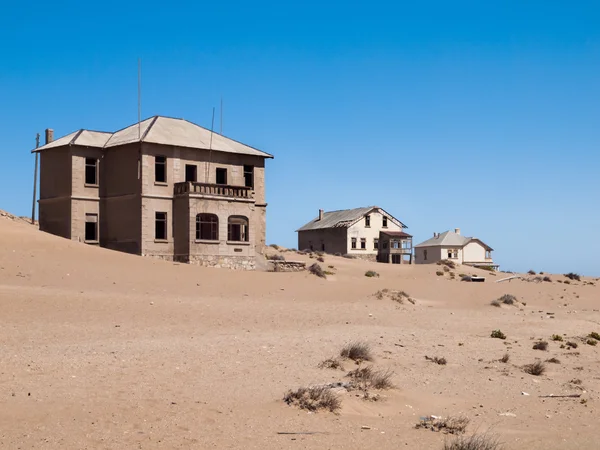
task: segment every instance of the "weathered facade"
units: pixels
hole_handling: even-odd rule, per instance
[[[401,231],[380,231],[379,242],[379,246],[377,258],[379,262],[395,264],[412,264],[413,260],[412,253],[412,237],[411,235]]]
[[[104,133],[81,130],[54,141],[47,131],[47,144],[33,151],[40,151],[40,185],[39,218],[41,230],[67,238],[124,252],[203,265],[247,269],[255,268],[255,253],[263,250],[266,232],[265,161],[271,155],[212,132],[185,120],[156,116],[114,133]]]
[[[493,262],[492,253],[493,249],[479,239],[472,237],[465,237],[460,234],[460,229],[458,227],[453,231],[447,231],[443,233],[434,233],[433,237],[415,246],[414,249],[415,263],[420,264],[426,264],[437,263],[438,261],[448,259],[460,264],[497,268],[499,266]]]
[[[320,210],[318,216],[297,230],[298,234],[298,249],[303,250],[308,249],[316,251],[322,251],[332,254],[346,254],[375,261],[377,257],[381,230],[398,231],[408,227],[378,206],[360,208],[327,212]]]

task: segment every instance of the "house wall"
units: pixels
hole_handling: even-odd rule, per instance
[[[430,264],[447,258],[443,254],[443,249],[440,247],[435,247],[420,247],[414,248],[414,257],[415,264]],[[427,260],[424,259],[424,251],[427,250]]]
[[[39,225],[41,231],[49,233],[69,239],[71,236],[71,201],[69,197],[61,197],[63,198],[49,199],[44,201],[40,200],[39,207]]]
[[[40,174],[39,223],[40,230],[66,238],[71,238],[71,206],[70,202],[71,188],[71,158],[69,148],[40,151]]]
[[[463,259],[462,257],[463,262],[483,262],[488,261],[485,257],[486,249],[480,243],[475,241],[470,241],[463,249]]]
[[[367,255],[372,259],[376,257],[378,251],[374,247],[374,240],[379,238],[381,230],[388,231],[402,231],[401,227],[388,218],[388,227],[383,229],[383,213],[379,211],[374,211],[370,213],[370,227],[366,227],[366,222],[364,217],[359,221],[347,229],[347,242],[346,253],[359,256],[363,255]],[[366,250],[360,250],[361,238],[366,238]],[[351,249],[353,237],[357,239],[357,249]]]
[[[71,239],[80,242],[85,242],[85,230],[86,214],[94,214],[98,215],[98,220],[100,220],[100,204],[99,199],[91,200],[80,200],[73,198],[71,201]],[[101,231],[100,227],[100,223],[98,223],[98,235],[100,236]]]
[[[323,229],[300,231],[298,233],[298,250],[310,249],[312,244],[312,246],[315,251],[322,251],[322,245],[324,244],[325,248],[325,252],[332,254],[338,253],[343,254],[347,253],[347,244],[346,240],[347,236],[347,228],[329,228],[327,229]]]

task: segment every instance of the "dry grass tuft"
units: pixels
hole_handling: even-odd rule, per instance
[[[447,360],[443,357],[437,357],[437,356],[432,358],[432,357],[425,356],[425,359],[429,361],[433,362],[439,365],[445,365],[447,364]]]
[[[379,274],[377,272],[370,270],[366,272],[365,271],[365,276],[368,277],[379,277]]]
[[[411,303],[414,304],[417,302],[409,296],[409,294],[404,291],[393,290],[387,289],[377,291],[374,295],[375,297],[380,300],[386,297],[400,304],[403,304],[405,299]]]
[[[456,264],[452,261],[448,259],[443,259],[445,260],[438,261],[437,264],[439,265],[443,265],[451,269],[455,269],[456,268]]]
[[[544,276],[543,279],[544,282],[552,282],[551,278],[548,276]]]
[[[369,344],[365,342],[354,342],[348,344],[342,348],[340,352],[340,356],[344,358],[350,359],[357,362],[366,361],[371,361],[374,359],[371,352],[371,348]]]
[[[590,333],[588,337],[589,337],[598,341],[600,341],[600,334],[596,332],[591,332],[593,333]]]
[[[570,348],[577,348],[578,346],[579,345],[575,342],[570,341],[566,342],[566,346]]]
[[[501,359],[499,361],[503,363],[508,363],[508,362],[510,358],[509,354],[507,353],[505,353]]]
[[[324,263],[325,261],[325,259],[321,256],[320,255],[317,259],[318,262]]]
[[[497,300],[492,300],[490,303],[490,305],[497,307],[501,307],[501,303]]]
[[[324,271],[320,265],[316,263],[313,263],[308,269],[309,272],[321,278],[326,278],[326,275]]]
[[[553,357],[551,358],[546,360],[545,362],[556,364],[560,364],[560,360],[555,357]]]
[[[564,274],[565,277],[571,279],[569,280],[581,281],[581,278],[579,274],[570,272],[571,273]]]
[[[510,305],[514,305],[517,301],[516,297],[513,295],[509,294],[505,294],[499,298],[498,297],[498,301],[504,304]]]
[[[344,370],[344,368],[342,362],[337,358],[331,357],[321,362],[318,366],[319,368],[336,369]]]
[[[539,376],[546,372],[546,368],[545,364],[539,361],[535,362],[524,366],[523,367],[524,372],[530,374],[530,375]]]
[[[533,349],[538,350],[546,351],[548,348],[548,342],[544,341],[538,341],[540,342],[536,342],[533,346]]]
[[[314,412],[323,409],[327,410],[331,412],[335,412],[341,408],[341,402],[338,396],[328,387],[317,387],[300,388],[295,391],[288,391],[285,395],[283,400],[289,405],[294,405],[302,409]]]
[[[502,340],[506,339],[506,335],[500,330],[493,330],[491,334],[491,337],[493,338],[504,339]]]
[[[443,450],[499,450],[503,448],[497,439],[486,434],[476,434],[468,437],[462,436],[457,437],[450,442],[445,442],[444,445]]]
[[[372,366],[368,366],[366,367],[358,368],[347,373],[347,377],[351,378],[353,387],[366,392],[370,389],[382,390],[394,388],[394,386],[391,380],[393,372],[389,371],[373,370]]]
[[[285,257],[282,255],[276,254],[272,254],[274,255],[267,255],[266,258],[267,260],[276,261],[285,261]]]
[[[554,341],[563,341],[563,337],[561,335],[555,334],[553,335],[552,335],[551,339]]]
[[[444,274],[444,272],[442,271],[436,271],[436,275],[439,276],[443,276]]]
[[[598,341],[594,339],[588,339],[586,342],[588,345],[595,346],[597,345]]]
[[[458,435],[464,433],[467,427],[470,422],[469,418],[463,416],[455,417],[450,416],[446,418],[428,418],[422,419],[415,426],[418,430],[419,428],[430,429],[431,431],[442,432],[448,434],[453,434]]]

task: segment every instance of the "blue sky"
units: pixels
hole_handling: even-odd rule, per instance
[[[474,2],[222,2],[207,4],[196,2],[54,2],[29,1],[4,4],[0,22],[0,149],[1,155],[0,208],[26,216],[31,210],[34,135],[51,126],[57,138],[76,129],[117,130],[137,121],[137,59],[142,58],[143,80],[142,117],[158,114],[185,118],[210,128],[212,109],[224,98],[223,133],[276,156],[267,162],[268,242],[296,247],[295,229],[314,217],[319,209],[332,210],[377,204],[406,223],[417,242],[456,226],[492,245],[502,270],[574,271],[599,276],[600,171],[600,5],[593,2],[534,1]]]

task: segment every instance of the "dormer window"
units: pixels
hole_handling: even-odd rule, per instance
[[[382,226],[385,228],[387,228],[388,224],[388,218],[385,216],[383,216],[383,221]]]
[[[370,215],[366,215],[365,218],[365,225],[366,227],[370,227]]]

